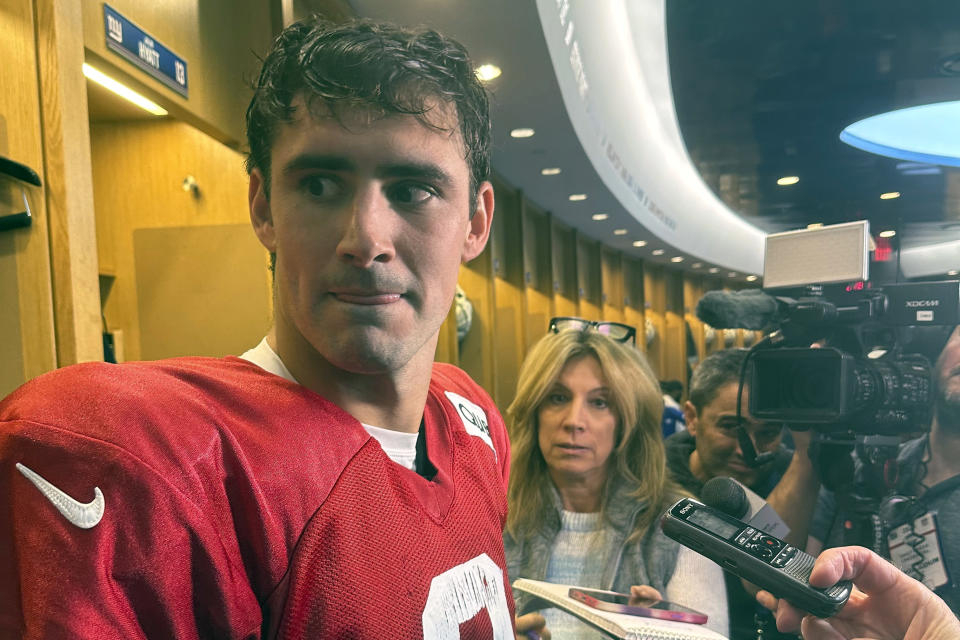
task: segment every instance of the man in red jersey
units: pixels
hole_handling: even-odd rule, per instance
[[[488,101],[463,47],[439,34],[359,21],[339,26],[312,20],[284,29],[266,59],[247,115],[250,212],[254,231],[272,256],[276,323],[262,343],[239,358],[184,358],[149,363],[77,365],[39,377],[0,403],[0,637],[55,638],[513,638],[513,612],[502,547],[509,448],[504,425],[489,396],[458,368],[433,362],[439,330],[453,299],[459,266],[484,250],[495,205],[489,174]],[[521,632],[542,625],[540,618],[519,623]]]

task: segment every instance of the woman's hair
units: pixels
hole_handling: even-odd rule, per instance
[[[507,412],[512,451],[512,459],[508,497],[510,507],[506,527],[508,533],[518,540],[530,537],[541,527],[544,517],[553,507],[553,486],[546,462],[539,448],[538,410],[569,361],[592,355],[599,363],[609,390],[609,402],[617,418],[614,447],[608,462],[609,472],[601,503],[602,513],[607,511],[606,497],[613,482],[621,481],[637,487],[631,497],[648,502],[647,510],[635,521],[629,540],[640,537],[666,506],[666,501],[683,493],[668,476],[661,426],[663,401],[659,383],[641,352],[631,345],[622,344],[594,331],[567,330],[546,335],[535,344],[526,357],[520,371],[516,397]]]

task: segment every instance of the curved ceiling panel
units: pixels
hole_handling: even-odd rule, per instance
[[[728,209],[704,183],[690,160],[680,134],[673,105],[667,56],[664,0],[613,0],[597,3],[584,3],[567,0],[536,0],[539,17],[565,105],[577,135],[594,168],[627,211],[656,236],[684,252],[741,272],[762,273],[765,234]]]

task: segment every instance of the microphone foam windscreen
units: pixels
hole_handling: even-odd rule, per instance
[[[715,477],[707,482],[703,487],[700,496],[704,504],[716,508],[737,519],[741,519],[748,513],[750,506],[746,494],[741,486],[735,481],[727,477]]]

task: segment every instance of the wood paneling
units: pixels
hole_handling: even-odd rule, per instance
[[[134,123],[94,124],[91,130],[91,140],[99,254],[105,258],[102,271],[114,279],[104,303],[104,313],[109,329],[123,329],[127,359],[142,358],[141,343],[151,337],[142,335],[136,278],[133,235],[137,229],[226,225],[249,225],[246,176],[241,155],[185,123],[161,120]],[[181,188],[187,175],[194,177],[199,187],[198,195]],[[269,299],[248,301],[256,315],[271,303]]]
[[[494,365],[496,373],[492,395],[499,406],[506,407],[512,400],[515,393],[519,369],[525,353],[524,343],[525,329],[523,282],[523,241],[521,205],[522,195],[500,183],[496,185],[496,203],[491,240],[494,264],[494,289],[493,294],[495,306],[494,331],[497,338],[494,343]]]
[[[83,58],[81,3],[52,0],[36,0],[38,57],[41,71],[41,104],[46,202],[49,225],[58,367],[103,358],[101,317],[97,266],[95,222],[88,122],[86,118],[76,116],[87,112],[86,89],[81,67]]]
[[[552,290],[553,316],[577,316],[579,312],[578,303],[577,280],[577,267],[576,236],[573,230],[555,220],[551,220],[550,236],[551,240],[551,270],[553,285]]]
[[[46,204],[43,189],[27,187],[26,191],[33,214],[33,224],[29,228],[0,232],[0,315],[0,328],[4,331],[0,349],[0,397],[23,382],[56,367],[56,356]],[[32,0],[8,0],[0,5],[0,61],[0,145],[0,153],[37,171],[46,184],[42,146],[34,6]],[[0,183],[0,215],[24,210],[20,184],[5,180]]]
[[[602,310],[601,315],[603,320],[624,323],[625,319],[624,308],[625,304],[624,285],[624,277],[621,260],[621,253],[601,246],[600,258],[601,276],[601,298]]]
[[[549,319],[553,317],[551,257],[551,236],[549,216],[525,200],[522,204],[522,225],[524,273],[524,310],[525,318],[524,351],[528,349],[548,331]]]
[[[600,260],[600,245],[595,241],[589,239],[580,234],[576,234],[576,260],[578,303],[578,311],[577,315],[586,319],[596,321],[601,319],[601,306],[602,290]]]
[[[655,372],[662,380],[668,358],[668,346],[666,340],[666,312],[667,308],[666,285],[663,268],[658,266],[645,265],[644,270],[645,314],[645,320],[650,322],[655,332],[655,338],[647,344],[647,354],[648,360]]]
[[[193,355],[217,357],[240,354],[258,343],[270,327],[270,315],[267,301],[270,296],[270,281],[264,259],[265,252],[248,224],[134,229],[133,236],[135,275],[140,335],[140,357],[147,360]]]
[[[466,372],[492,395],[494,388],[494,346],[496,337],[493,319],[495,314],[493,290],[492,258],[489,244],[482,254],[468,264],[460,267],[459,283],[470,300],[473,307],[473,320],[471,329],[459,346],[459,364]]]
[[[637,346],[646,353],[647,350],[644,305],[645,298],[644,291],[644,268],[642,262],[624,257],[621,261],[623,273],[624,301],[624,322],[637,328]]]

